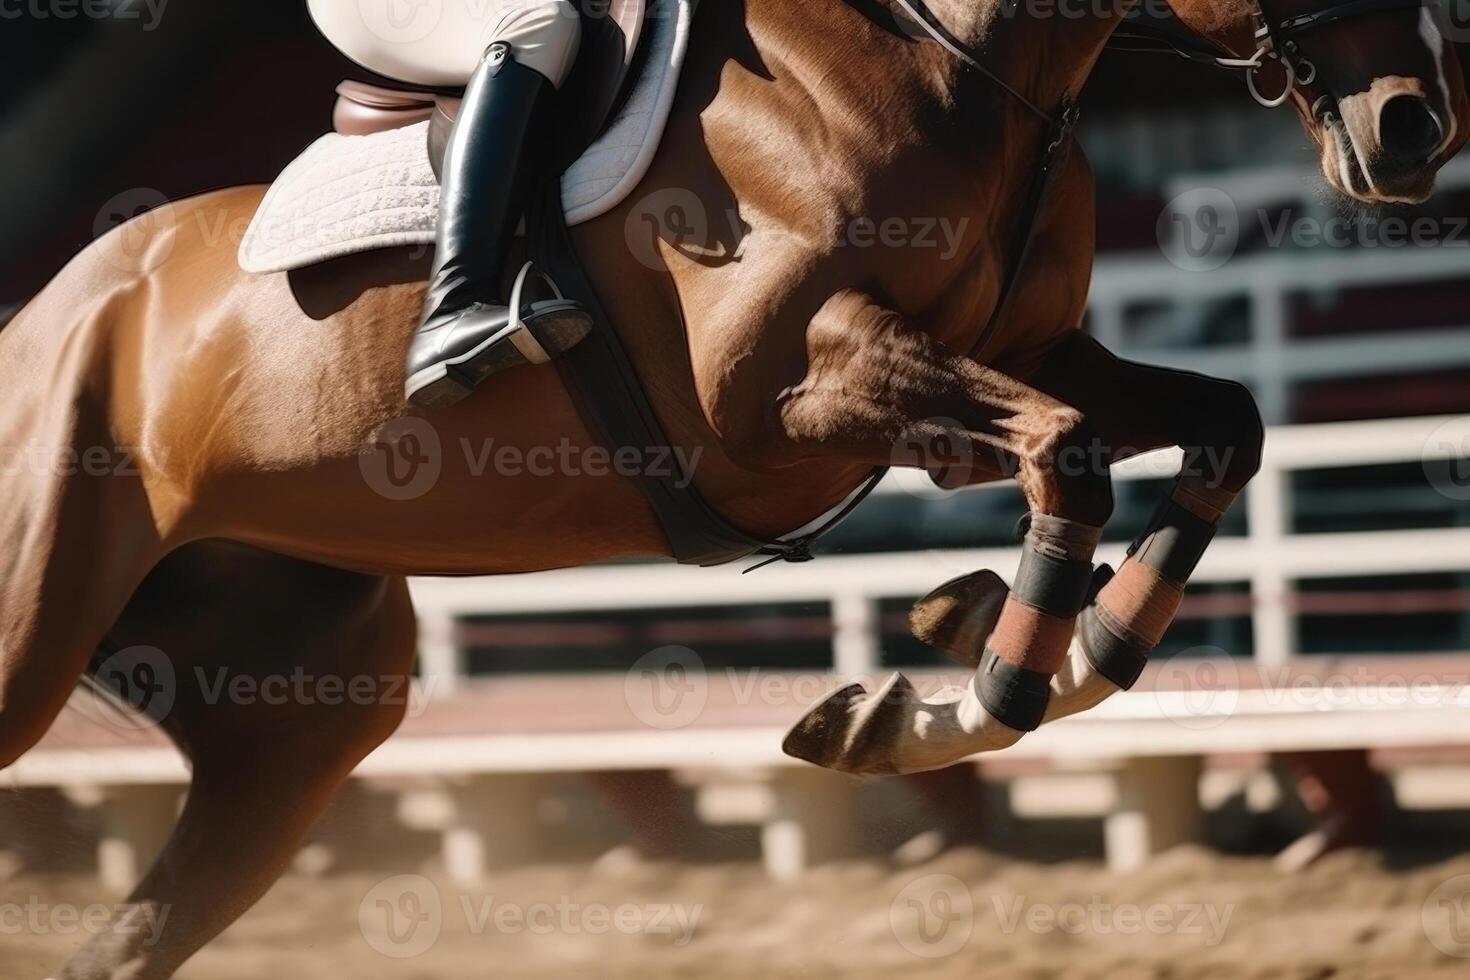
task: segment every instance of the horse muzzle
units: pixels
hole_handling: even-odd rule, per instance
[[[1317,102],[1313,112],[1322,135],[1324,172],[1331,183],[1353,198],[1369,204],[1420,204],[1432,194],[1440,165],[1452,154],[1447,152],[1454,136],[1446,113],[1425,94],[1422,83],[1411,79],[1379,79],[1370,91],[1338,100],[1324,97]]]

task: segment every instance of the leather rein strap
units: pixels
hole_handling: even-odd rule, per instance
[[[1263,2],[1259,6],[1268,28],[1279,44],[1298,36],[1351,20],[1386,12],[1435,6],[1438,0],[1354,0],[1340,4],[1318,11],[1287,18],[1274,25],[1271,24]]]
[[[911,19],[959,61],[986,77],[994,84],[1043,120],[1053,122],[1055,117],[1041,108],[994,72],[984,65],[978,53],[950,32],[927,7],[921,0],[892,0],[895,4],[905,11]]]
[[[979,354],[1007,317],[1014,303],[1035,237],[1035,229],[1058,168],[1063,151],[1070,143],[1080,115],[1077,103],[1067,98],[1055,113],[1046,111],[985,65],[981,54],[953,35],[921,0],[892,0],[937,43],[963,64],[983,76],[1047,125],[1046,139],[1006,257],[1007,261],[997,302],[985,329],[969,353],[972,357]]]

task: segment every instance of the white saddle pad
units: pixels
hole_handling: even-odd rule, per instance
[[[266,193],[241,243],[238,262],[244,271],[263,274],[303,268],[326,260],[387,247],[430,244],[435,240],[440,188],[429,163],[426,122],[365,137],[328,134],[315,142],[284,170]],[[624,201],[647,173],[667,123],[687,51],[694,0],[654,4],[647,25],[647,66],[612,125],[563,176],[562,187],[568,222],[573,225],[600,217]]]

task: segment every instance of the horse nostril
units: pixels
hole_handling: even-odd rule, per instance
[[[1427,162],[1440,145],[1444,137],[1443,127],[1437,115],[1422,96],[1405,96],[1392,97],[1383,107],[1380,117],[1380,137],[1384,153],[1404,165],[1417,165]]]

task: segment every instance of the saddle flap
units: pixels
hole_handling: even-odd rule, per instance
[[[344,86],[340,98],[354,104],[343,109],[375,122],[366,135],[327,134],[310,146],[277,177],[259,206],[239,249],[240,266],[250,273],[267,274],[298,269],[334,258],[384,248],[434,243],[439,186],[430,164],[427,134],[431,124],[421,118],[435,97],[420,91],[355,83]],[[614,102],[612,120],[564,172],[560,179],[567,222],[574,226],[602,217],[628,198],[649,171],[673,108],[691,37],[696,0],[648,0],[633,64],[625,73],[625,93]]]

